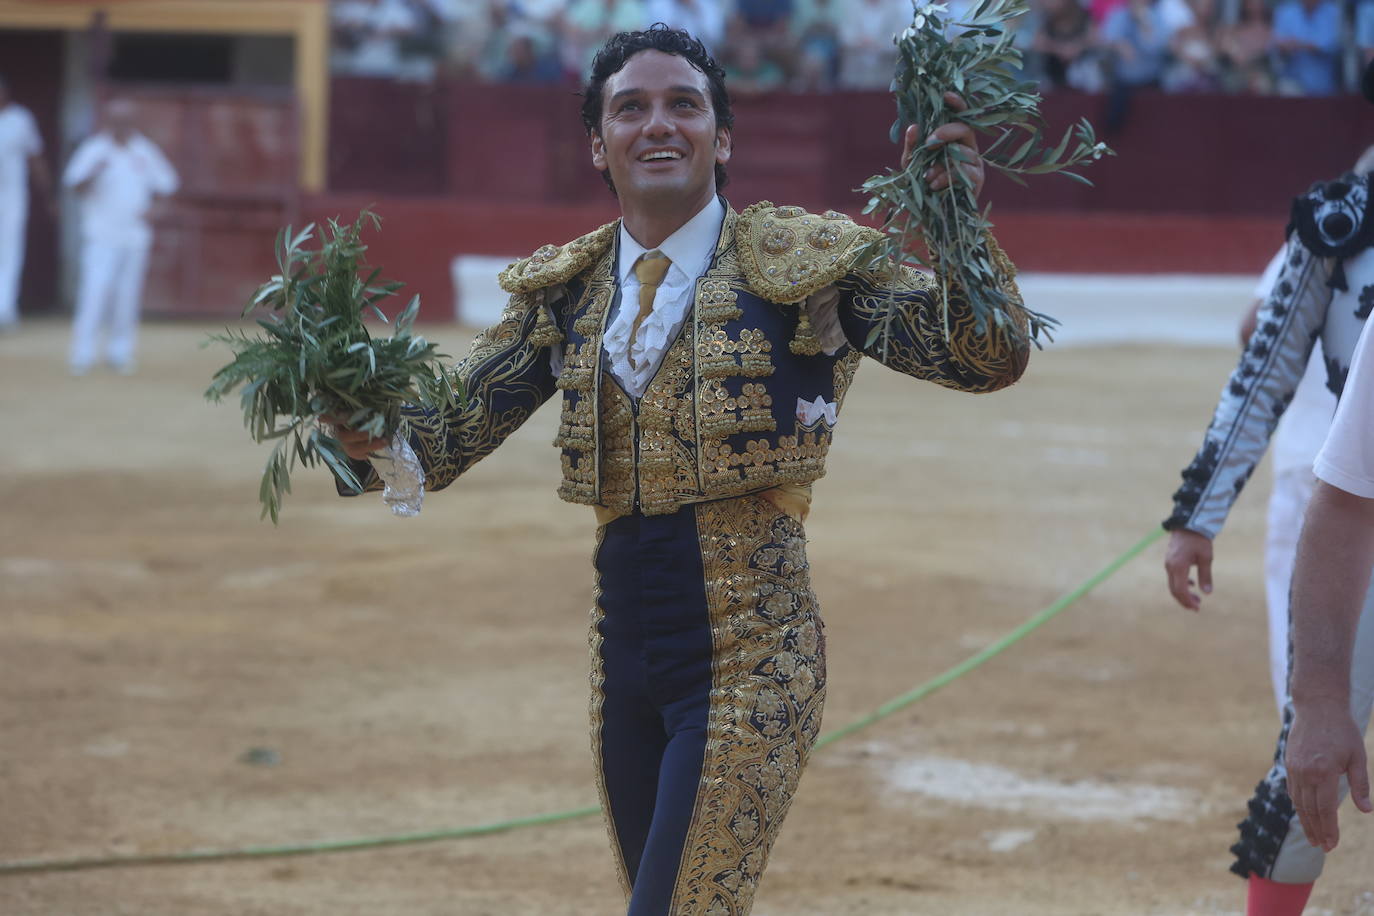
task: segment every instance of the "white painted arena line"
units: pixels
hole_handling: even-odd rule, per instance
[[[1016,278],[1028,307],[1048,314],[1062,322],[1052,346],[1067,347],[1143,343],[1238,347],[1237,328],[1241,317],[1252,301],[1257,276],[1164,274],[1144,275],[1098,275],[1026,273]]]
[[[1257,277],[1246,275],[1153,274],[1149,275],[1059,274],[1028,272],[1017,279],[1027,305],[1062,322],[1051,347],[1101,346],[1140,343],[1165,343],[1192,346],[1237,346],[1236,327],[1250,302]],[[484,327],[497,322],[507,298],[495,278],[515,257],[459,255],[451,263],[454,297],[454,320],[469,327]]]
[[[1141,783],[1108,783],[1091,780],[1062,781],[1026,776],[1003,767],[938,756],[914,756],[881,764],[882,778],[897,791],[918,794],[954,804],[1062,820],[1131,822],[1140,820],[1193,821],[1205,806],[1195,793],[1184,789]],[[1004,833],[987,838],[993,851],[1007,851],[1030,839]]]

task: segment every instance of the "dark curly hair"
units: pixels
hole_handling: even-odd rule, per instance
[[[603,90],[607,80],[622,69],[631,57],[642,51],[654,50],[681,57],[707,77],[717,129],[733,129],[734,117],[725,84],[725,73],[700,41],[684,30],[674,29],[660,22],[643,31],[621,32],[612,36],[594,58],[588,82],[584,90],[581,117],[588,134],[600,134],[604,103]],[[728,178],[723,164],[715,163],[716,187],[718,191],[726,185]],[[601,173],[611,190],[615,190],[607,169]]]

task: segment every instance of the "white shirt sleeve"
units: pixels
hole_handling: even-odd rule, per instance
[[[1369,322],[1366,326],[1355,349],[1354,357],[1331,429],[1315,461],[1314,472],[1318,479],[1356,496],[1374,499],[1374,351],[1374,337],[1370,332],[1374,322]]]
[[[179,176],[175,169],[166,158],[158,146],[151,141],[145,139],[141,144],[140,154],[145,157],[150,167],[149,187],[152,192],[159,195],[171,195],[179,188]]]
[[[93,176],[98,165],[102,161],[105,149],[105,145],[102,137],[92,137],[82,142],[74,152],[63,174],[62,183],[65,187],[73,187],[82,183]]]

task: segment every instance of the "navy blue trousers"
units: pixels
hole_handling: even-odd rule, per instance
[[[802,527],[760,496],[690,506],[667,516],[622,516],[601,529],[596,557],[598,597],[593,630],[593,742],[608,827],[629,901],[629,916],[747,915],[770,849],[819,728],[824,696],[823,636],[807,572]]]

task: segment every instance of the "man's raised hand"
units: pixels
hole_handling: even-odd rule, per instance
[[[931,148],[946,145],[955,145],[963,147],[968,151],[970,161],[960,163],[957,167],[966,175],[976,196],[980,193],[985,181],[985,168],[978,151],[976,135],[972,127],[961,122],[953,122],[942,125],[926,137],[922,138],[919,125],[910,125],[905,132],[900,166],[905,169],[919,143]],[[942,190],[950,186],[951,177],[943,164],[937,164],[929,169],[924,176],[932,190]],[[946,92],[943,97],[947,105],[955,111],[965,111],[968,106],[964,99],[954,92]]]

